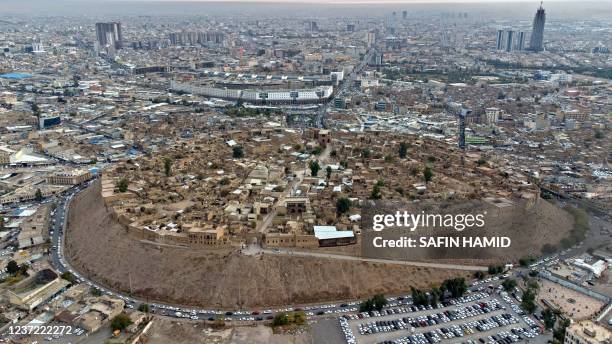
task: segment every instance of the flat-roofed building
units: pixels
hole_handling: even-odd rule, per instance
[[[66,171],[56,172],[46,178],[47,183],[51,184],[60,185],[76,185],[81,184],[91,179],[92,175],[90,171],[86,170],[78,169],[70,171]]]
[[[337,246],[355,244],[356,240],[355,235],[353,231],[338,231],[335,226],[314,226],[314,236],[319,240],[319,246],[323,247],[330,246]]]
[[[287,215],[298,215],[306,212],[308,203],[308,198],[302,197],[289,197],[285,199],[285,206]]]
[[[189,239],[189,244],[191,247],[198,246],[222,246],[227,244],[227,240],[224,229],[221,227],[207,229],[198,227],[187,228],[187,232]]]
[[[106,322],[118,315],[123,311],[125,304],[123,300],[102,296],[89,305],[89,311],[79,316],[75,321],[77,325],[90,332],[95,332]]]
[[[10,303],[23,310],[30,311],[52,298],[64,290],[71,283],[59,277],[53,270],[45,269],[30,277],[14,285],[6,292]]]

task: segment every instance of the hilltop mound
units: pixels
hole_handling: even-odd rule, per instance
[[[468,276],[469,272],[307,257],[277,256],[265,255],[261,257],[244,256],[232,251],[205,251],[150,244],[130,239],[122,225],[116,222],[100,197],[100,184],[95,185],[77,195],[70,208],[65,251],[71,265],[86,276],[111,288],[133,293],[140,298],[213,308],[258,307],[319,302],[367,297],[377,293],[404,293],[411,287],[429,287],[449,277]]]

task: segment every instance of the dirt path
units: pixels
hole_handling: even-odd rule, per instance
[[[367,262],[387,264],[414,266],[432,268],[455,270],[474,271],[487,271],[489,267],[470,265],[436,263],[432,263],[413,261],[408,261],[384,259],[366,258],[347,255],[324,253],[298,251],[287,249],[264,249],[252,244],[250,247],[242,252],[248,255],[255,255],[261,253],[274,255],[295,256],[307,256],[319,258],[345,260]]]

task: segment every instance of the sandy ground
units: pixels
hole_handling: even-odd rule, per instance
[[[555,283],[542,279],[538,298],[549,301],[561,309],[564,313],[577,320],[589,318],[600,311],[604,305],[604,303],[596,299],[583,294]]]
[[[293,257],[265,255],[261,257],[247,257],[237,253],[211,252],[152,245],[130,239],[125,234],[125,229],[110,217],[99,195],[99,184],[79,194],[71,206],[65,251],[71,265],[85,275],[109,287],[133,294],[143,299],[171,302],[186,305],[216,308],[238,308],[271,307],[279,305],[295,305],[333,300],[345,300],[369,297],[375,293],[395,294],[406,293],[412,287],[427,288],[438,284],[446,278],[471,275],[466,272],[439,269],[305,257]]]
[[[296,335],[286,334],[274,334],[271,328],[265,325],[232,327],[218,330],[214,330],[200,322],[196,323],[194,322],[176,321],[165,318],[156,318],[148,334],[147,344],[165,344],[169,343],[180,344],[195,344],[199,343],[212,344],[308,344],[312,342],[310,332],[304,331]]]

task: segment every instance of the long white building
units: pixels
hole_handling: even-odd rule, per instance
[[[200,95],[212,98],[218,98],[228,100],[239,100],[251,103],[318,103],[328,99],[332,96],[333,90],[333,86],[319,86],[309,89],[281,90],[246,90],[219,88],[204,86],[200,86],[187,83],[181,83],[172,81],[170,86],[171,90]]]

